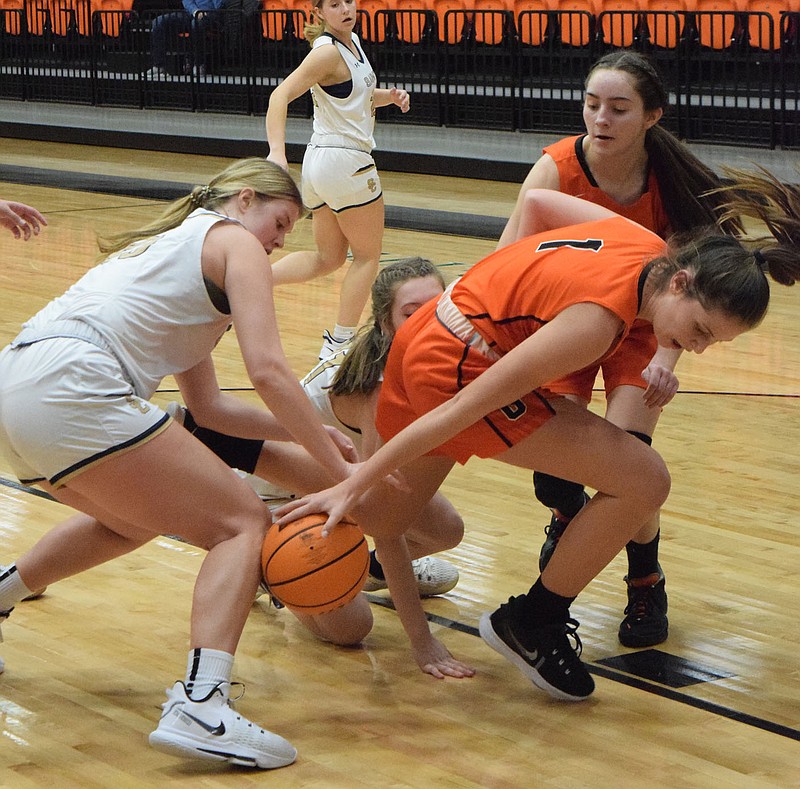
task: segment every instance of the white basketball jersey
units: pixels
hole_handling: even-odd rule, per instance
[[[354,55],[343,43],[328,33],[323,33],[314,42],[312,48],[335,45],[351,72],[351,82],[330,86],[312,85],[311,92],[314,104],[313,144],[324,145],[325,136],[343,137],[353,140],[359,150],[371,151],[374,146],[374,113],[373,96],[376,84],[376,77],[356,35],[352,33],[352,40],[359,56]]]
[[[212,303],[202,274],[201,253],[205,237],[210,228],[221,221],[231,221],[226,216],[198,208],[179,226],[162,234],[135,242],[91,269],[64,294],[51,302],[25,324],[20,339],[33,336],[47,337],[48,325],[58,321],[79,321],[92,327],[102,336],[129,376],[138,396],[148,399],[165,376],[190,369],[208,356],[231,323],[231,316],[219,311]]]
[[[301,380],[301,384],[306,394],[317,410],[324,424],[335,427],[351,439],[359,452],[361,451],[361,434],[356,432],[337,418],[333,410],[330,399],[330,390],[340,366],[344,360],[349,348],[345,348],[322,360]]]

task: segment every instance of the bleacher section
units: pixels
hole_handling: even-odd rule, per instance
[[[381,122],[564,133],[580,130],[583,80],[591,63],[608,50],[623,46],[649,53],[658,64],[672,96],[672,109],[664,123],[684,140],[800,150],[800,0],[360,0],[358,29],[381,85],[398,84],[412,92],[412,113],[381,110]],[[167,74],[150,74],[150,32],[154,18],[181,6],[174,0],[0,0],[0,98],[27,101],[52,101],[101,106],[174,109],[258,115],[265,112],[271,91],[308,53],[302,30],[310,5],[308,0],[261,0],[257,8],[246,0],[231,0],[204,42],[182,34],[169,44]],[[312,109],[307,95],[290,106],[293,115],[307,117]]]

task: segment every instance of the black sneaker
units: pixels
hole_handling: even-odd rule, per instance
[[[555,698],[568,701],[581,701],[591,695],[595,687],[593,679],[579,658],[582,646],[576,631],[579,623],[573,619],[568,619],[564,622],[522,632],[513,611],[519,598],[511,597],[508,604],[503,604],[495,612],[482,614],[479,626],[480,635],[487,644],[517,667],[537,686]],[[575,646],[571,643],[569,637],[574,640]],[[525,645],[521,644],[520,638],[525,641]]]
[[[544,529],[545,535],[545,541],[540,549],[539,562],[539,569],[540,573],[544,571],[552,556],[560,539],[570,522],[559,517],[553,512],[550,522]],[[584,506],[590,500],[590,496],[584,492]]]
[[[544,571],[552,556],[561,537],[569,524],[569,521],[565,521],[561,519],[554,513],[553,513],[549,524],[545,526],[545,540],[540,550],[539,559],[539,569],[540,573]]]
[[[625,616],[619,628],[619,641],[626,647],[640,648],[654,646],[666,640],[668,636],[668,620],[667,615],[668,603],[665,588],[665,577],[659,565],[659,571],[643,578],[632,579],[625,577],[628,588],[628,604],[624,610]]]

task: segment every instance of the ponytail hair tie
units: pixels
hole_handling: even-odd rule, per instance
[[[769,272],[769,264],[767,260],[760,249],[753,252],[754,261],[759,268],[765,274]]]
[[[211,189],[207,184],[201,187],[196,187],[192,190],[191,197],[192,204],[198,207],[202,207],[204,203],[208,200]]]

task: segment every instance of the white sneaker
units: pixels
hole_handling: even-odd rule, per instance
[[[178,681],[167,693],[167,701],[162,705],[163,711],[158,727],[148,736],[151,746],[160,751],[180,756],[211,761],[227,761],[236,765],[271,769],[288,765],[295,761],[298,752],[287,740],[261,728],[235,712],[229,699],[230,683],[221,683],[204,699],[196,701],[188,697],[184,682]]]
[[[429,597],[443,594],[451,590],[457,585],[459,578],[459,571],[451,562],[432,556],[427,556],[412,561],[412,567],[417,583],[419,593],[421,597]],[[362,590],[368,592],[382,590],[388,587],[386,580],[378,578],[370,574]]]
[[[323,342],[318,357],[319,361],[323,361],[329,359],[347,347],[352,342],[353,337],[342,339],[335,338],[327,329],[323,331]]]

